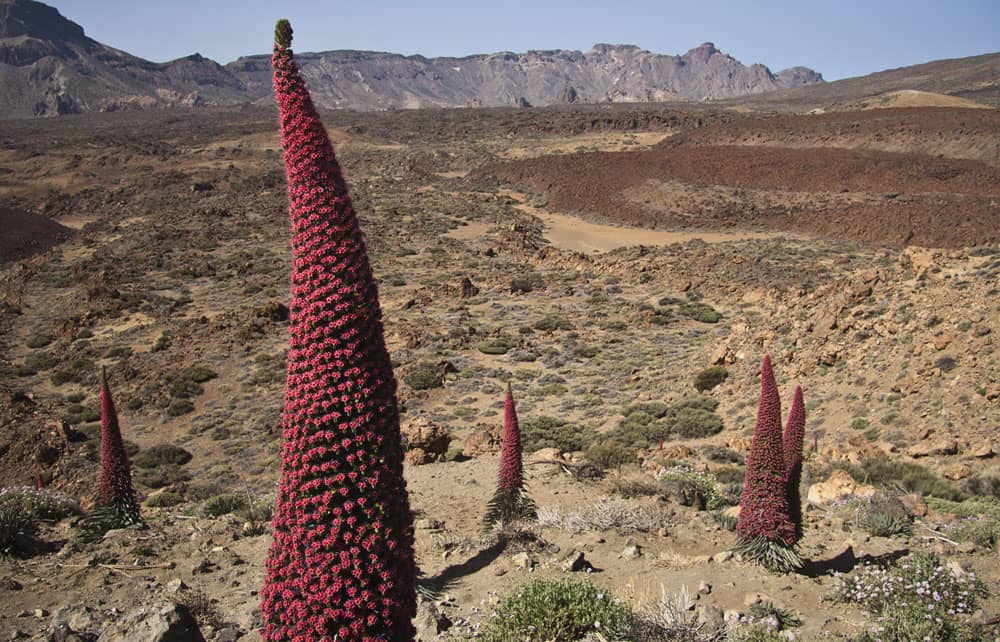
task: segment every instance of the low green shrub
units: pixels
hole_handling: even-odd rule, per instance
[[[596,437],[596,433],[592,428],[571,424],[561,419],[545,416],[527,418],[520,423],[524,451],[530,452],[544,448],[556,448],[563,452],[584,451]]]
[[[403,376],[403,381],[414,390],[423,390],[437,388],[442,386],[442,382],[436,366],[430,363],[423,363],[418,365]]]
[[[631,610],[607,591],[582,580],[565,578],[561,579],[536,579],[516,588],[500,601],[493,617],[482,626],[480,639],[486,642],[575,642],[590,633],[598,633],[606,639],[621,639],[628,631],[633,619]]]
[[[190,480],[190,474],[180,466],[176,464],[165,464],[152,468],[141,468],[136,470],[134,477],[136,482],[150,488],[161,488],[176,483]]]
[[[560,315],[547,315],[547,316],[535,322],[534,329],[541,331],[572,330],[573,326],[566,318]]]
[[[715,366],[702,370],[697,374],[694,382],[694,386],[699,392],[703,392],[711,390],[719,385],[727,379],[728,375],[728,370],[723,366]]]
[[[480,342],[476,346],[479,351],[484,354],[495,355],[502,355],[507,353],[517,345],[515,341],[506,337],[495,337],[490,339]]]
[[[0,557],[17,553],[18,538],[31,531],[33,524],[31,517],[18,505],[13,503],[8,505],[0,505]]]
[[[928,469],[914,462],[884,459],[863,460],[860,464],[848,464],[838,462],[835,466],[846,470],[856,481],[887,488],[900,487],[911,493],[919,493],[925,496],[958,501],[966,498],[965,494],[939,478]]]
[[[158,444],[141,450],[136,456],[132,458],[132,464],[138,468],[148,469],[167,464],[183,465],[192,460],[192,454],[183,448],[172,444]]]
[[[627,448],[620,443],[612,440],[603,440],[592,443],[586,450],[585,455],[587,460],[604,469],[617,468],[628,463],[632,463],[636,461],[636,454],[634,450]]]
[[[712,324],[716,323],[723,318],[721,314],[709,305],[702,303],[685,303],[678,306],[678,311],[681,315],[700,322]]]

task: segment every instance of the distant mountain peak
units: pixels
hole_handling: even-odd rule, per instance
[[[62,16],[56,8],[31,0],[0,0],[0,38],[14,38],[25,36],[43,40],[83,43],[89,40],[81,26]]]

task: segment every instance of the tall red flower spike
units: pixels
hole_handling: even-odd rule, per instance
[[[783,451],[789,512],[790,517],[795,527],[796,541],[802,537],[802,519],[800,490],[803,462],[805,410],[801,386],[797,386],[783,436]]]
[[[761,369],[761,388],[757,418],[745,473],[745,484],[740,503],[741,507],[736,533],[745,541],[761,538],[791,546],[795,543],[795,529],[790,520],[785,482],[785,466],[783,453],[780,400],[769,356],[765,356]]]
[[[497,523],[504,525],[519,519],[533,519],[536,514],[534,503],[526,493],[524,487],[521,437],[511,387],[508,383],[504,406],[504,429],[498,487],[488,506],[485,525],[488,529]]]
[[[121,526],[141,522],[139,507],[132,481],[130,463],[125,449],[115,408],[107,381],[106,372],[102,367],[100,376],[101,384],[101,448],[99,493],[97,505],[113,508]]]
[[[385,345],[376,285],[368,259],[364,239],[328,135],[318,116],[290,50],[292,31],[287,19],[277,22],[272,62],[286,167],[293,261],[285,401],[283,416],[282,475],[274,520],[274,537],[267,563],[267,575],[262,592],[263,638],[268,641],[404,642],[413,639],[416,604],[412,520],[405,486],[395,380]]]

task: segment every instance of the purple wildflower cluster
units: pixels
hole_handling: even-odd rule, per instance
[[[893,567],[867,565],[855,571],[852,575],[840,577],[837,595],[841,600],[855,603],[872,613],[880,615],[902,610],[920,613],[930,620],[969,614],[977,609],[981,598],[987,596],[985,584],[972,573],[958,572],[943,566],[936,555],[927,553],[915,553]]]

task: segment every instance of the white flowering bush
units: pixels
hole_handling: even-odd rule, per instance
[[[594,632],[609,640],[621,639],[629,631],[633,618],[630,607],[606,591],[586,581],[570,578],[533,580],[517,588],[500,601],[492,618],[485,623],[481,630],[480,638],[487,642],[574,642]]]
[[[1,487],[0,492],[0,506],[6,507],[17,506],[26,514],[35,519],[57,521],[67,517],[81,513],[80,505],[76,499],[63,494],[43,489],[36,489],[29,487]]]
[[[940,642],[974,639],[967,634],[957,617],[973,613],[988,594],[985,584],[972,573],[955,573],[944,566],[936,554],[917,552],[900,561],[899,565],[890,567],[867,565],[840,579],[837,596],[842,601],[855,603],[878,617],[878,622],[871,632],[859,639],[867,641],[895,642],[905,640],[929,640]]]

